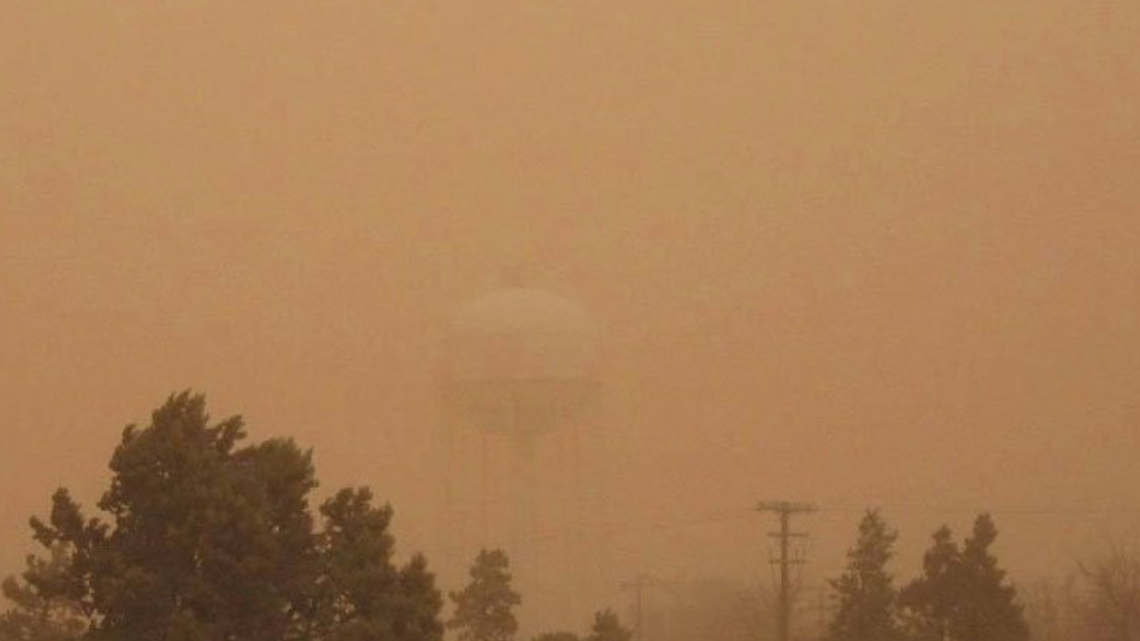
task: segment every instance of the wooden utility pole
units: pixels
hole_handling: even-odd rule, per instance
[[[777,621],[778,641],[790,641],[790,636],[792,601],[791,566],[806,563],[804,558],[793,559],[790,554],[790,539],[807,537],[806,533],[792,532],[790,526],[791,516],[798,514],[807,514],[816,511],[815,505],[786,501],[764,501],[758,504],[758,512],[774,512],[779,518],[779,530],[769,535],[779,540],[780,552],[778,559],[771,560],[773,564],[778,564],[780,569],[780,581],[777,612]]]
[[[644,590],[649,584],[650,578],[644,575],[638,575],[633,581],[621,584],[622,590],[633,590],[635,600],[634,609],[634,629],[637,641],[644,641],[643,624],[643,594]]]

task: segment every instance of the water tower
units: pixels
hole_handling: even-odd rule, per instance
[[[517,286],[496,290],[459,309],[446,338],[441,388],[444,412],[441,443],[446,452],[445,474],[448,521],[442,526],[452,548],[468,560],[479,547],[501,547],[507,550],[522,582],[529,576],[548,576],[541,569],[554,554],[539,542],[566,538],[587,520],[588,503],[601,497],[600,479],[589,459],[598,460],[600,454],[584,442],[598,432],[594,409],[598,388],[598,331],[589,315],[569,300],[539,289]]]

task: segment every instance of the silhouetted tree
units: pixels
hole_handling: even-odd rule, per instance
[[[482,550],[470,570],[470,582],[462,591],[449,594],[456,607],[453,618],[447,623],[449,627],[458,630],[458,641],[510,641],[519,628],[512,609],[521,603],[521,598],[511,587],[508,556],[501,550]]]
[[[422,556],[417,556],[399,571],[392,563],[394,541],[388,530],[393,512],[389,506],[374,507],[369,489],[342,489],[322,505],[321,512],[325,519],[323,550],[324,566],[321,625],[327,632],[323,635],[334,641],[364,641],[376,639],[404,641],[437,641],[442,638],[443,629],[437,618],[443,602]]]
[[[837,579],[830,581],[838,600],[838,608],[829,625],[827,637],[828,641],[897,641],[902,637],[896,618],[896,595],[892,577],[885,569],[892,556],[897,533],[889,528],[877,509],[866,512],[859,526],[859,534],[856,545],[847,552],[847,566],[843,574]]]
[[[585,641],[631,641],[634,632],[622,626],[619,618],[610,608],[595,614],[595,618],[590,632]]]
[[[1035,641],[1085,641],[1090,639],[1084,617],[1086,608],[1080,593],[1076,575],[1070,574],[1058,581],[1049,579],[1040,580],[1018,592],[1025,607],[1025,618],[1030,631],[1029,637]]]
[[[70,555],[65,545],[56,545],[51,548],[50,557],[44,560],[31,555],[27,559],[27,567],[20,580],[10,577],[3,582],[2,591],[12,606],[0,616],[0,641],[70,641],[79,638],[86,628],[89,622],[80,609],[77,601],[67,596],[68,569],[70,565]]]
[[[990,549],[997,537],[998,532],[989,514],[982,514],[976,519],[971,536],[965,540],[961,556],[960,585],[960,596],[951,633],[957,639],[964,641],[1027,641],[1029,634],[1022,607],[1018,602],[1015,588],[1006,582],[1006,572],[999,567],[997,560]]]
[[[188,639],[237,638],[266,641],[294,637],[297,614],[315,577],[317,549],[306,497],[315,484],[310,453],[300,451],[290,440],[275,440],[240,449],[236,445],[246,436],[239,416],[210,425],[203,397],[184,393],[172,398],[153,414],[148,428],[127,427],[111,459],[112,483],[98,504],[110,517],[110,523],[84,519],[78,507],[64,495],[57,494],[49,523],[33,522],[37,539],[48,546],[60,541],[76,548],[73,578],[90,610],[97,614],[96,637],[108,639],[163,639],[172,635]]]
[[[949,527],[943,526],[934,533],[931,547],[924,555],[922,575],[906,586],[899,595],[899,602],[911,636],[917,641],[945,641],[949,639],[951,624],[958,603],[960,554]]]
[[[1081,574],[1087,589],[1086,620],[1089,631],[1100,641],[1140,641],[1140,555],[1132,547],[1120,542],[1112,542],[1109,546],[1091,559],[1080,563]]]
[[[388,506],[377,508],[371,504],[371,493],[367,490],[343,489],[321,506],[320,511],[325,520],[324,547],[324,580],[320,608],[321,628],[332,631],[326,635],[334,639],[349,639],[377,637],[386,630],[388,622],[379,618],[389,610],[383,600],[390,596],[397,581],[397,573],[391,561],[394,540],[387,530],[393,513]]]
[[[1028,637],[1028,628],[1014,588],[1006,582],[1005,577],[990,549],[997,536],[997,530],[989,514],[982,514],[976,519],[972,534],[961,549],[952,541],[950,530],[944,526],[935,533],[933,545],[924,558],[923,575],[905,588],[899,597],[912,632],[919,641],[1025,641]]]
[[[393,637],[400,641],[439,641],[443,638],[444,628],[440,615],[443,605],[442,593],[436,588],[434,576],[428,571],[426,557],[418,553],[401,568],[395,593],[396,598],[395,617],[393,625]]]

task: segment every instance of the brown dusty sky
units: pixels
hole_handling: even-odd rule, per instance
[[[28,536],[25,521],[61,483],[92,501],[122,425],[141,420],[169,392],[190,386],[208,393],[217,414],[244,412],[256,438],[285,433],[315,448],[324,487],[367,482],[395,503],[406,538],[418,543],[417,474],[431,473],[426,434],[437,419],[431,365],[446,318],[455,305],[492,288],[504,265],[526,263],[532,283],[580,300],[606,328],[609,414],[625,461],[614,499],[631,523],[731,518],[628,535],[622,553],[629,571],[764,573],[764,524],[746,511],[758,498],[791,495],[838,507],[882,503],[903,530],[903,573],[911,570],[930,530],[944,519],[963,527],[975,506],[997,510],[1009,564],[1020,577],[1064,570],[1087,538],[1140,525],[1140,3],[1130,0],[889,1],[599,0],[140,1],[0,0],[0,570],[16,570]],[[815,516],[817,567],[834,573],[857,514],[843,510]],[[1127,511],[1092,517],[1074,509]]]

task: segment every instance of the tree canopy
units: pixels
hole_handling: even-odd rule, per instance
[[[455,606],[455,612],[447,626],[458,631],[458,641],[510,641],[517,632],[518,624],[513,609],[521,603],[521,597],[512,589],[508,555],[501,550],[481,550],[469,572],[470,580],[463,590],[451,593],[450,597]]]
[[[997,530],[989,514],[981,514],[975,521],[972,533],[961,548],[954,542],[949,528],[944,526],[935,533],[931,547],[925,555],[922,575],[907,586],[899,596],[913,637],[919,641],[1025,641],[1030,635],[1013,586],[1009,585],[990,548],[997,536]]]
[[[242,446],[246,434],[240,416],[212,423],[207,415],[204,397],[187,392],[170,397],[153,415],[147,427],[127,426],[111,459],[112,481],[97,505],[103,516],[88,518],[64,488],[54,493],[49,519],[31,519],[35,540],[52,554],[52,561],[31,557],[21,580],[10,579],[5,590],[17,606],[3,620],[8,623],[52,610],[66,636],[94,641],[178,640],[307,641],[359,640],[438,641],[443,637],[438,617],[443,602],[422,556],[397,569],[392,561],[391,507],[375,507],[368,489],[342,489],[320,508],[322,531],[309,507],[309,494],[317,486],[311,454],[285,438]]]
[[[622,625],[617,615],[610,608],[596,613],[590,634],[586,637],[586,641],[631,641],[634,633]]]
[[[971,536],[964,543],[961,558],[961,604],[956,617],[956,624],[951,631],[956,638],[973,641],[1027,641],[1029,634],[1022,607],[1018,602],[1015,588],[1006,582],[1006,572],[1000,568],[991,548],[999,533],[989,514],[982,514],[976,519]]]
[[[866,512],[859,526],[859,534],[856,545],[847,552],[847,567],[841,576],[830,583],[838,598],[838,608],[830,624],[827,637],[828,641],[894,641],[902,638],[896,619],[896,595],[892,577],[885,568],[893,556],[893,547],[898,533],[890,529],[877,509]]]
[[[27,559],[28,569],[24,574],[24,583],[11,576],[3,582],[2,591],[13,607],[0,616],[0,641],[66,641],[78,637],[86,627],[85,619],[75,600],[62,596],[51,596],[64,591],[59,589],[60,583],[69,580],[67,574],[71,559],[66,548],[60,544],[51,547],[49,558],[42,559],[32,556]]]

